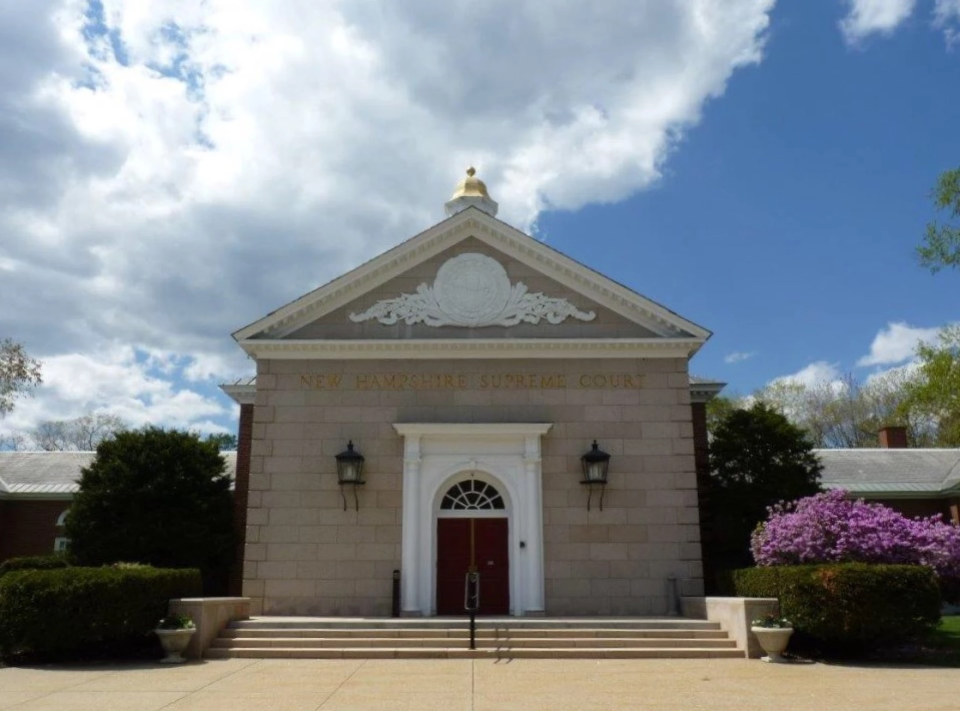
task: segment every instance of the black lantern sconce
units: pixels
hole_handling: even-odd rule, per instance
[[[364,459],[362,455],[354,450],[354,445],[350,439],[346,450],[336,455],[338,482],[340,486],[345,512],[348,508],[344,491],[345,486],[352,486],[355,500],[355,508],[358,512],[359,507],[356,487],[365,483],[362,479],[362,474]]]
[[[583,478],[580,483],[589,487],[588,500],[588,512],[590,508],[593,490],[595,486],[600,486],[600,503],[599,507],[602,512],[603,496],[607,481],[609,462],[611,455],[599,449],[598,442],[594,440],[590,451],[583,455],[581,459],[583,470]]]

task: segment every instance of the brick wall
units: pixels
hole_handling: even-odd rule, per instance
[[[709,519],[708,482],[710,474],[709,451],[709,443],[707,425],[706,404],[701,402],[691,403],[691,408],[694,444],[695,463],[697,482],[699,510],[700,534],[705,592],[711,595],[713,582],[715,578],[715,571],[704,548],[712,533],[712,523]]]
[[[237,543],[228,580],[228,595],[239,596],[242,592],[244,552],[244,539],[247,521],[250,462],[254,406],[250,404],[241,404],[240,409],[234,493],[234,525]]]
[[[944,520],[959,523],[954,516],[950,500],[946,499],[870,499],[871,502],[876,502],[898,511],[909,517],[927,517],[937,515],[942,516]]]
[[[70,505],[70,500],[7,500],[0,503],[2,510],[0,517],[0,560],[15,557],[31,555],[45,555],[54,553],[54,539],[63,535],[63,529],[56,525],[58,518]]]
[[[683,580],[685,595],[703,592],[693,432],[686,359],[628,359],[622,360],[478,361],[261,361],[258,365],[258,391],[254,417],[243,593],[254,598],[254,610],[276,614],[389,615],[392,570],[400,567],[403,442],[391,426],[397,422],[551,422],[554,428],[543,438],[543,507],[546,605],[548,614],[664,614],[668,608],[666,578],[672,574]],[[587,490],[581,484],[580,458],[595,437],[612,456],[603,511],[587,511]],[[352,439],[365,458],[365,486],[359,489],[359,511],[343,509],[333,457]],[[463,374],[465,387],[412,390],[358,387],[357,377],[393,373],[413,375]],[[479,376],[564,373],[568,388],[479,388]],[[577,387],[580,374],[643,375],[641,389]]]

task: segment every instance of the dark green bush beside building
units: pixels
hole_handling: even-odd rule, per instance
[[[736,595],[744,597],[778,597],[781,615],[791,620],[798,632],[799,641],[826,653],[857,654],[922,638],[935,628],[940,618],[941,595],[933,569],[921,566],[843,563],[818,565],[757,567],[731,571],[731,582]]]
[[[0,654],[5,659],[64,659],[133,654],[157,647],[151,633],[159,619],[166,615],[170,598],[199,596],[202,589],[200,573],[197,569],[115,568],[90,568],[72,567],[55,570],[24,570],[8,573],[0,579]]]
[[[77,564],[89,566],[109,565],[119,561],[138,562],[165,568],[201,568],[206,595],[221,595],[225,593],[227,573],[235,551],[235,539],[231,482],[225,471],[226,465],[216,442],[202,440],[194,433],[148,427],[141,430],[121,432],[98,445],[95,458],[81,473],[80,486],[67,517],[65,533],[70,540],[70,555]]]
[[[8,559],[0,564],[0,577],[4,576],[6,573],[23,570],[45,570],[66,568],[70,565],[69,560],[66,556],[58,554],[53,555],[37,556],[26,556]]]

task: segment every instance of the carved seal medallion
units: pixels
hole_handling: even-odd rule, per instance
[[[424,283],[419,286],[414,294],[402,294],[398,297],[380,301],[362,313],[352,313],[348,316],[354,323],[374,319],[385,325],[392,325],[402,321],[409,325],[423,323],[431,327],[450,326],[470,327],[511,326],[521,323],[539,324],[542,320],[557,325],[569,317],[584,321],[592,321],[596,315],[593,311],[585,312],[579,310],[565,299],[549,297],[541,293],[529,293],[527,287],[521,282],[512,285],[504,267],[493,258],[479,253],[466,253],[450,259],[440,267],[432,287]]]
[[[451,321],[471,326],[478,326],[492,321],[503,311],[510,299],[511,285],[507,273],[500,263],[486,255],[470,253],[457,256],[444,263],[438,271],[434,284],[434,293],[441,309]]]

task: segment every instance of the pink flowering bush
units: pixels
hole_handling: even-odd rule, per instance
[[[925,565],[933,568],[939,577],[945,598],[955,600],[960,590],[960,527],[945,523],[938,517],[910,519],[884,505],[846,498],[848,494],[840,489],[770,507],[768,520],[756,529],[751,538],[751,548],[755,562],[761,566],[790,565],[835,562],[852,562]]]

